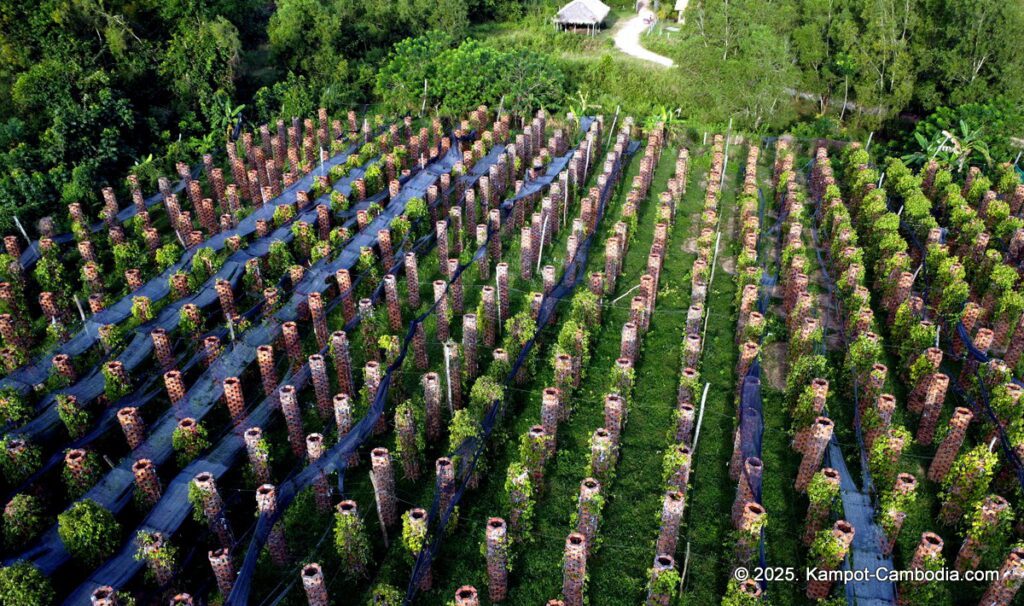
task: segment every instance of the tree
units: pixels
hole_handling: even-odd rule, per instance
[[[160,64],[160,73],[169,80],[172,89],[176,94],[178,103],[183,111],[200,111],[209,123],[222,120],[224,99],[215,99],[214,92],[223,91],[229,98],[234,92],[234,82],[240,56],[241,48],[238,31],[233,24],[223,17],[215,17],[209,20],[202,20],[197,25],[190,21],[183,22],[171,40]]]

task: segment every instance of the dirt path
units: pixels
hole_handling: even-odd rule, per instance
[[[643,15],[638,14],[626,22],[614,35],[614,41],[616,48],[631,56],[667,67],[672,67],[675,63],[669,58],[645,49],[640,43],[640,35],[647,27]]]

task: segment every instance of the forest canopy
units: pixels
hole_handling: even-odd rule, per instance
[[[225,131],[240,118],[251,124],[312,114],[318,106],[336,114],[350,109],[458,115],[482,102],[522,116],[535,109],[674,114],[693,123],[759,132],[789,128],[808,135],[841,137],[874,130],[901,150],[919,147],[919,137],[907,135],[918,123],[966,124],[1003,161],[1016,152],[1024,104],[1024,49],[1017,33],[1024,28],[1024,5],[992,0],[691,0],[678,32],[644,38],[644,45],[675,60],[679,67],[664,71],[625,57],[612,48],[608,37],[591,40],[570,32],[555,32],[549,22],[559,3],[515,0],[283,0],[273,3],[257,0],[8,0],[0,10],[0,229],[8,231],[15,213],[30,221],[74,201],[94,209],[102,186],[121,188],[128,171],[138,175],[149,190],[158,175],[172,174],[175,161],[194,163],[202,153],[221,148]],[[612,25],[633,10],[629,2],[613,3]],[[945,126],[919,128],[930,142]],[[662,3],[662,18],[674,18],[671,3]]]

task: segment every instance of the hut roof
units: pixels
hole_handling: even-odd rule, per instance
[[[610,7],[605,4],[600,0],[573,0],[560,10],[555,18],[555,22],[566,24],[598,24],[604,21],[610,11]]]

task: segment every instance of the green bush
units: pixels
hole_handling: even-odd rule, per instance
[[[58,516],[58,534],[65,547],[72,556],[86,565],[95,566],[114,553],[120,543],[120,526],[111,512],[88,498],[76,503],[69,509]]]
[[[31,564],[26,561],[18,561],[10,566],[0,569],[0,606],[45,606],[53,603],[55,596],[49,579]]]

